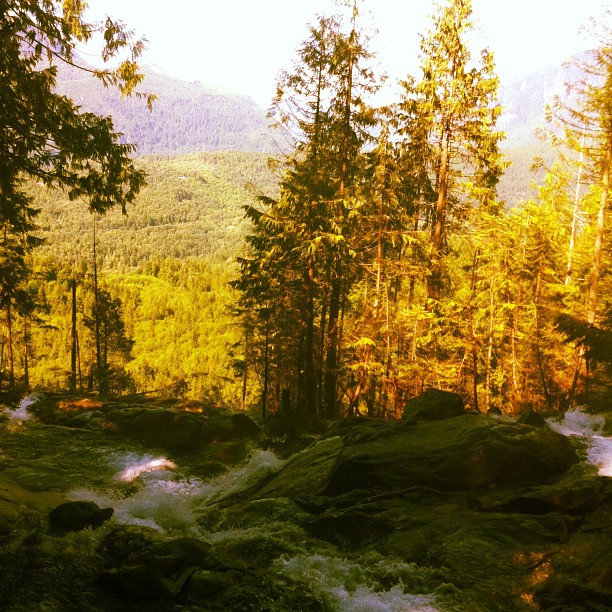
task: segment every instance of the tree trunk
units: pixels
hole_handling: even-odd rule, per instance
[[[332,419],[337,417],[337,370],[339,350],[339,323],[341,295],[341,282],[339,277],[335,277],[332,281],[329,310],[328,323],[328,348],[326,356],[325,381],[325,409],[327,417]]]
[[[573,270],[573,253],[575,246],[578,229],[578,225],[580,209],[580,200],[582,181],[582,176],[584,164],[584,148],[586,131],[583,130],[577,179],[574,200],[570,241],[568,248],[567,264],[565,285],[569,285],[571,281]]]
[[[610,172],[612,164],[612,137],[608,142],[602,173],[600,207],[598,215],[598,220],[593,261],[589,281],[588,310],[588,322],[592,325],[596,324],[599,293],[599,282],[602,270],[602,256],[605,226],[605,215],[608,202],[608,195],[610,187]]]
[[[267,414],[267,401],[269,377],[269,309],[265,308],[265,339],[264,362],[264,374],[262,400],[262,419],[266,420]]]
[[[443,246],[447,203],[448,179],[449,153],[449,136],[448,129],[445,129],[442,139],[440,164],[438,186],[438,195],[436,207],[436,220],[433,231],[431,252],[430,259],[430,272],[429,281],[427,284],[427,296],[429,300],[439,301],[441,296],[441,287],[442,283],[441,274],[441,264],[440,259]]]
[[[72,325],[71,342],[71,373],[69,385],[71,391],[75,391],[77,382],[77,354],[78,350],[77,327],[77,283],[76,278],[71,280],[72,310],[71,321]]]
[[[308,259],[307,273],[305,280],[306,288],[305,329],[304,382],[304,390],[306,410],[307,414],[311,417],[315,416],[317,412],[315,368],[314,360],[315,356],[314,337],[315,333],[314,324],[314,263],[311,254]]]
[[[29,371],[29,343],[28,322],[28,318],[25,314],[23,318],[24,332],[24,344],[23,351],[24,373],[24,377],[23,384],[25,391],[30,392]]]
[[[7,304],[5,312],[6,320],[6,334],[7,356],[7,361],[9,380],[9,387],[10,389],[14,388],[15,379],[14,374],[14,361],[13,352],[12,329],[12,321],[11,308],[10,304]]]
[[[479,413],[478,396],[478,353],[476,340],[474,330],[474,319],[476,280],[476,268],[478,260],[478,252],[474,253],[473,263],[471,285],[471,293],[470,318],[469,324],[472,355],[473,377],[473,396],[474,410]]]

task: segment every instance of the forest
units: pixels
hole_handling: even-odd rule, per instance
[[[270,160],[267,153],[212,152],[175,156],[135,157],[135,148],[122,142],[110,119],[80,111],[68,98],[53,93],[58,70],[37,68],[43,54],[72,59],[66,38],[83,36],[77,21],[43,14],[47,2],[29,3],[48,38],[42,42],[28,25],[0,51],[0,60],[23,87],[1,93],[17,110],[31,104],[34,128],[10,112],[0,135],[4,168],[0,282],[4,329],[0,358],[2,389],[69,390],[114,395],[137,393],[176,396],[267,415],[278,411],[308,420],[355,414],[398,417],[408,399],[431,387],[455,391],[474,411],[560,410],[580,403],[606,405],[612,389],[612,321],[608,203],[612,149],[612,33],[603,18],[592,26],[602,45],[583,58],[570,94],[547,107],[537,188],[528,187],[534,148],[503,152],[504,134],[495,127],[501,111],[493,53],[467,46],[474,23],[470,1],[441,2],[421,40],[420,75],[406,77],[399,100],[380,108],[373,104],[380,84],[356,2],[312,22],[292,64],[281,74],[269,117],[286,151]],[[132,57],[114,71],[98,71],[92,76],[128,95],[145,98],[155,111],[156,102],[140,91],[143,75],[137,71],[139,41],[125,39]]]

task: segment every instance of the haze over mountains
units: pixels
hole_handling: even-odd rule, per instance
[[[116,129],[124,134],[124,141],[137,144],[137,154],[173,156],[194,153],[226,151],[277,153],[279,149],[270,130],[266,112],[253,98],[194,81],[182,81],[166,75],[151,67],[143,67],[147,78],[142,88],[159,96],[149,113],[144,100],[134,98],[122,99],[119,93],[111,89],[106,89],[93,77],[68,66],[62,66],[58,74],[58,90],[72,98],[86,110],[113,117]],[[556,95],[564,95],[566,82],[574,81],[577,77],[576,68],[563,64],[528,73],[501,86],[500,101],[504,109],[498,126],[507,134],[501,148],[511,163],[501,180],[498,189],[499,198],[509,206],[534,196],[533,181],[540,182],[544,172],[534,173],[531,169],[534,157],[539,156],[552,160],[550,146],[540,143],[534,131],[545,124],[544,107]]]
[[[145,67],[146,80],[143,89],[158,96],[152,112],[148,111],[144,100],[135,98],[122,99],[116,90],[106,88],[91,75],[65,65],[58,71],[58,91],[70,97],[85,110],[104,116],[112,115],[117,130],[124,134],[125,141],[138,145],[138,154],[180,154],[223,150],[262,151],[270,149],[270,141],[265,136],[268,124],[265,111],[250,97],[216,89],[196,81],[191,82],[181,81],[163,74],[150,67]]]
[[[103,115],[112,115],[117,129],[124,134],[126,142],[138,143],[138,154],[174,154],[226,150],[255,151],[273,151],[274,146],[269,134],[266,110],[248,96],[220,90],[196,81],[190,82],[178,80],[149,67],[145,67],[146,80],[143,88],[158,95],[152,113],[147,110],[144,101],[136,99],[122,99],[116,91],[106,89],[94,78],[64,65],[58,74],[58,90],[72,98],[85,109]],[[544,107],[555,95],[564,93],[564,83],[575,76],[575,69],[562,66],[552,66],[515,79],[501,87],[500,100],[505,109],[499,125],[507,134],[503,149],[530,146],[538,143],[533,130],[544,123]]]

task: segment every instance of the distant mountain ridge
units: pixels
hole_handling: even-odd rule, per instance
[[[58,91],[70,97],[86,110],[113,117],[116,129],[124,134],[125,141],[138,144],[138,154],[164,154],[168,155],[227,150],[264,152],[275,151],[265,110],[248,96],[222,90],[196,81],[188,82],[173,78],[152,67],[143,67],[146,79],[142,89],[158,95],[152,112],[148,111],[144,101],[132,98],[122,99],[118,92],[105,88],[93,77],[64,64],[58,68]],[[534,129],[545,124],[544,107],[556,95],[563,95],[565,83],[576,79],[579,75],[576,66],[563,64],[531,72],[514,79],[500,88],[500,101],[504,109],[499,122],[499,128],[506,132],[506,138],[502,145],[504,149],[531,146],[538,142]]]
[[[64,64],[58,68],[57,91],[71,98],[85,110],[106,116],[112,115],[116,130],[124,134],[125,142],[137,144],[138,155],[153,154],[165,154],[169,155],[227,150],[246,151],[268,151],[272,149],[266,113],[253,99],[247,96],[226,92],[204,85],[198,81],[188,82],[179,80],[163,74],[150,67],[143,67],[146,78],[142,89],[157,95],[158,99],[154,102],[153,111],[149,112],[144,101],[136,98],[122,99],[117,91],[106,88],[94,77]]]
[[[506,132],[506,138],[503,144],[504,149],[529,146],[539,143],[534,130],[545,125],[545,116],[544,111],[545,105],[551,102],[555,96],[566,97],[566,84],[577,81],[582,75],[574,60],[586,59],[586,53],[570,59],[562,65],[552,65],[545,68],[527,73],[512,80],[500,89],[500,102],[504,109],[498,124],[500,129]]]

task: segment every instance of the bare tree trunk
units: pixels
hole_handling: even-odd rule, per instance
[[[573,270],[573,253],[575,246],[577,235],[580,210],[580,200],[582,181],[582,176],[584,164],[584,150],[586,131],[583,130],[577,179],[574,200],[570,241],[568,248],[568,256],[565,285],[569,285],[571,281]]]
[[[23,351],[24,373],[24,378],[23,382],[24,388],[28,393],[30,391],[29,370],[29,344],[28,321],[28,316],[24,315],[23,319],[24,331],[24,344]]]
[[[473,406],[475,411],[479,413],[478,392],[478,350],[474,330],[474,318],[476,282],[476,268],[479,254],[474,252],[471,285],[471,298],[469,327],[472,356],[473,378]]]
[[[490,310],[488,336],[488,343],[486,363],[485,384],[485,408],[488,413],[491,407],[491,368],[493,352],[494,313],[494,281],[492,279],[490,289]]]
[[[269,308],[266,307],[265,312],[265,340],[264,363],[264,374],[262,400],[262,417],[265,421],[267,414],[267,402],[269,378]]]
[[[11,308],[10,304],[7,304],[5,312],[6,322],[6,334],[7,356],[7,360],[9,379],[9,388],[12,389],[15,383],[14,370],[13,342],[12,335],[12,321]]]
[[[78,350],[77,329],[77,283],[76,278],[73,278],[70,283],[71,284],[72,306],[72,315],[71,354],[71,373],[69,385],[71,391],[75,391],[77,382],[77,354]]]

